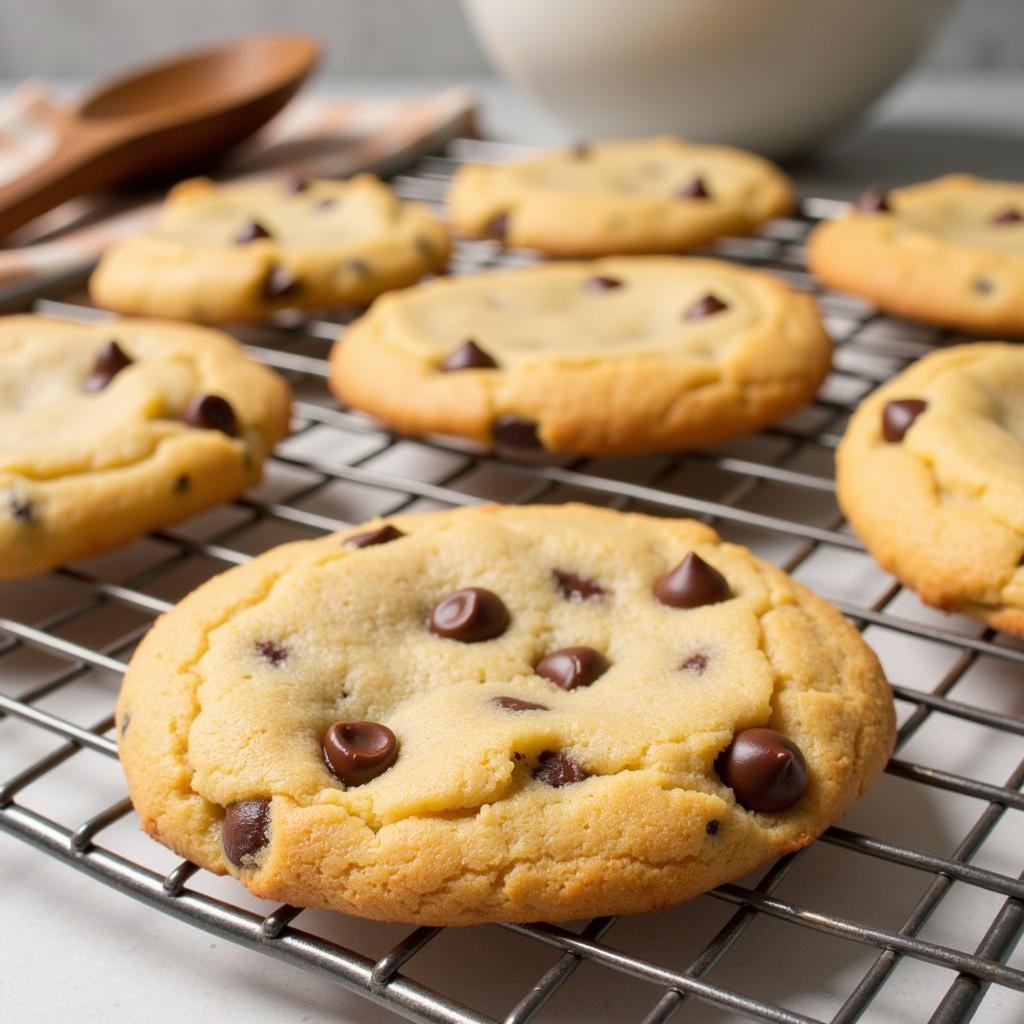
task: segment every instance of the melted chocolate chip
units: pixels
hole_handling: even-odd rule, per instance
[[[200,429],[217,430],[229,436],[236,436],[238,429],[237,420],[231,404],[221,396],[207,393],[195,396],[187,405],[182,415],[183,421],[189,425]]]
[[[702,319],[711,316],[728,309],[728,305],[710,293],[701,298],[688,309],[684,315],[684,320],[690,321]]]
[[[470,369],[489,369],[496,368],[498,364],[490,355],[477,345],[473,339],[467,339],[464,343],[452,351],[441,364],[440,368],[442,372],[453,372]]]
[[[120,738],[124,738],[130,726],[132,716],[130,711],[126,711],[123,716],[118,730]]]
[[[296,293],[299,288],[299,281],[293,273],[284,267],[274,266],[269,272],[264,282],[263,289],[263,296],[268,299],[275,299],[287,297]]]
[[[571,150],[571,154],[574,159],[584,159],[590,156],[592,150],[590,144],[583,142],[579,142],[574,145]]]
[[[982,277],[976,279],[973,283],[972,288],[975,293],[981,295],[985,295],[989,294],[993,291],[995,286],[990,279]]]
[[[429,260],[433,259],[435,255],[434,247],[430,240],[421,236],[417,236],[414,241],[415,246],[420,255]]]
[[[334,207],[337,203],[336,197],[332,196],[322,196],[315,201],[313,205],[314,209],[323,211]]]
[[[270,802],[266,799],[253,799],[237,802],[227,807],[222,826],[222,842],[224,851],[229,861],[237,867],[243,867],[265,847],[269,839],[270,819]]]
[[[512,712],[522,712],[538,710],[550,710],[548,706],[538,703],[524,700],[514,697],[502,695],[492,698],[492,703],[504,710]]]
[[[16,520],[25,523],[30,523],[35,521],[36,517],[36,512],[35,505],[28,499],[10,492],[7,498],[7,506],[11,516]]]
[[[265,640],[259,641],[255,644],[257,652],[274,666],[279,665],[287,659],[289,652],[284,646],[274,641]]]
[[[234,237],[234,242],[241,245],[248,244],[257,240],[271,237],[271,233],[256,220],[252,220],[241,227]]]
[[[590,685],[611,667],[606,657],[595,649],[585,646],[574,646],[552,652],[544,656],[536,666],[536,672],[563,690],[572,690],[576,688]]]
[[[562,752],[548,750],[543,752],[539,756],[537,765],[533,772],[533,778],[550,786],[557,788],[585,780],[589,775],[577,761],[568,755]]]
[[[597,275],[590,278],[585,282],[584,287],[586,291],[594,293],[600,293],[618,289],[623,286],[622,280],[617,278],[605,275]]]
[[[1015,208],[1010,207],[1004,210],[999,213],[992,218],[991,224],[997,226],[1003,226],[1015,224],[1024,221],[1024,214]]]
[[[395,762],[398,754],[398,742],[393,732],[386,726],[379,723],[361,721],[335,723],[328,728],[323,741],[323,749],[326,762],[331,772],[342,782],[349,786],[357,786],[369,782],[383,773]]]
[[[716,760],[715,768],[722,781],[733,790],[738,802],[749,810],[764,812],[779,812],[795,804],[804,793],[807,785],[807,772],[805,760],[798,746],[791,740],[776,731],[765,728],[749,728],[736,735],[730,745]]]
[[[873,186],[864,190],[855,203],[855,208],[862,213],[872,213],[889,212],[890,208],[887,191],[877,186]]]
[[[173,487],[174,493],[179,494],[184,494],[190,489],[190,477],[186,474],[180,474],[175,480]]]
[[[712,837],[718,833],[720,826],[720,821],[713,819],[706,822],[706,833]]]
[[[503,242],[507,235],[509,219],[509,213],[505,212],[497,215],[488,222],[485,228],[485,234],[490,237]]]
[[[385,524],[373,530],[357,534],[349,537],[343,542],[345,547],[352,548],[361,548],[385,544],[405,536],[402,531],[390,524]]]
[[[103,390],[121,370],[132,364],[133,360],[120,348],[116,341],[111,340],[105,344],[96,357],[90,374],[83,385],[84,391],[93,392]]]
[[[346,261],[346,267],[353,273],[361,277],[368,277],[371,273],[371,268],[367,261],[357,256]]]
[[[306,177],[298,175],[291,175],[284,183],[284,190],[289,194],[299,194],[307,190],[311,184],[311,180]]]
[[[897,443],[902,441],[907,431],[919,415],[925,411],[928,403],[923,400],[915,399],[894,400],[886,404],[883,411],[882,422],[882,433],[885,440],[890,443]]]
[[[474,643],[492,639],[504,633],[510,622],[509,612],[499,596],[483,588],[466,588],[450,594],[436,604],[430,617],[430,629],[436,635],[466,643]]]
[[[605,590],[593,580],[587,579],[563,570],[555,569],[553,573],[556,585],[563,596],[572,601],[580,602],[600,600],[605,594]]]
[[[495,439],[499,444],[509,447],[528,449],[539,449],[543,447],[538,434],[538,428],[535,422],[516,415],[501,415],[494,422],[492,430]]]
[[[680,564],[660,578],[655,587],[655,596],[660,603],[677,608],[693,608],[718,603],[729,599],[733,596],[724,576],[695,553],[691,551]]]
[[[709,662],[709,658],[707,654],[703,652],[696,652],[688,657],[680,666],[682,670],[692,672],[700,676],[706,669]]]
[[[707,189],[704,180],[701,176],[697,176],[679,190],[677,194],[680,198],[697,198],[701,199],[710,198],[710,194]]]

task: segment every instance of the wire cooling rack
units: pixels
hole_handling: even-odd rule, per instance
[[[1024,794],[1024,646],[968,620],[932,613],[875,567],[835,507],[831,456],[850,410],[876,384],[951,337],[943,332],[886,318],[859,301],[821,291],[803,269],[803,245],[813,220],[839,211],[839,204],[809,199],[798,218],[772,222],[755,238],[721,240],[710,252],[769,271],[816,295],[838,346],[834,370],[814,404],[760,435],[683,455],[513,462],[445,442],[403,440],[339,406],[325,390],[326,353],[343,326],[339,319],[283,320],[237,332],[252,355],[284,373],[297,395],[294,432],[269,465],[264,484],[238,501],[111,554],[0,590],[0,828],[124,894],[221,937],[321,975],[410,1020],[429,1022],[624,1021],[923,1022],[1024,1021],[1024,959],[1013,951],[1024,925]],[[284,540],[317,535],[378,514],[495,501],[558,502],[572,499],[662,514],[700,517],[835,601],[879,652],[894,683],[900,719],[898,746],[886,773],[846,819],[809,847],[670,912],[560,927],[540,923],[463,930],[397,929],[254,900],[233,882],[209,892],[212,877],[139,836],[121,782],[89,785],[90,766],[118,757],[111,724],[116,681],[150,621],[205,578]],[[437,204],[459,159],[500,159],[501,147],[463,141],[394,182],[404,196]],[[27,308],[70,318],[94,318],[77,281],[49,282],[44,295],[10,301],[4,312]],[[454,274],[534,261],[528,253],[505,254],[489,241],[461,242],[452,260]],[[77,780],[74,800],[53,804],[45,784],[62,774]],[[470,957],[474,946],[489,951],[453,980],[439,965]]]

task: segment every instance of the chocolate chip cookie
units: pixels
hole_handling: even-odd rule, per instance
[[[719,236],[749,233],[766,220],[788,213],[793,206],[793,186],[778,168],[756,155],[728,147],[692,144],[670,136],[640,140],[606,141],[554,152],[523,162],[498,165],[465,165],[455,175],[448,200],[451,223],[467,235],[495,237],[510,246],[536,249],[552,255],[588,257],[624,253],[672,253],[706,244]]]
[[[124,313],[168,317],[204,322],[249,321],[263,319],[281,308],[335,307],[364,304],[386,290],[407,285],[444,266],[450,249],[447,232],[422,204],[400,202],[391,190],[371,175],[361,175],[349,181],[295,179],[285,183],[250,183],[219,186],[204,178],[185,182],[172,189],[159,219],[150,231],[110,247],[89,282],[91,295],[96,304]]]
[[[931,605],[976,617],[999,629],[1024,636],[1024,351],[1017,345],[993,342],[955,346],[927,356],[869,396],[855,412],[837,453],[837,493],[845,514],[874,557]]]
[[[876,189],[867,190],[848,216],[822,224],[811,234],[807,258],[812,272],[827,286],[865,297],[885,311],[909,318],[983,334],[996,335],[1024,335],[1024,184],[992,181],[961,174],[887,192]]]
[[[811,299],[767,275],[721,262],[680,257],[626,257],[591,263],[559,263],[464,278],[439,279],[381,299],[343,335],[331,355],[331,386],[347,402],[403,432],[456,434],[482,444],[591,454],[680,449],[714,442],[758,429],[793,412],[811,398],[830,367],[831,346]]]
[[[895,736],[891,695],[875,657],[837,610],[702,524],[577,506],[483,507],[378,521],[332,536],[278,548],[203,585],[157,623],[132,659],[118,704],[121,757],[144,829],[183,856],[213,871],[233,874],[258,896],[386,920],[436,925],[566,918],[666,908],[812,840],[862,793],[886,762]]]
[[[123,544],[149,531],[235,497],[260,478],[263,460],[288,428],[290,396],[282,378],[248,359],[234,339],[214,330],[158,321],[127,320],[91,325],[26,315],[0,318],[0,579],[23,577]]]

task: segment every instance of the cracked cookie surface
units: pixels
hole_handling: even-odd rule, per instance
[[[382,919],[431,924],[570,918],[668,907],[810,841],[845,810],[884,766],[893,742],[892,699],[877,661],[856,632],[831,606],[699,523],[576,507],[479,508],[400,517],[277,549],[206,583],[156,624],[131,661],[118,706],[121,757],[144,829],[182,855],[216,872],[231,872],[259,896]]]
[[[864,297],[889,313],[944,326],[990,335],[1024,335],[1024,184],[994,181],[958,174],[884,193],[870,189],[848,216],[820,224],[810,235],[807,257],[810,270],[827,286]]]
[[[755,430],[792,413],[811,398],[829,369],[832,346],[811,299],[768,275],[717,261],[675,257],[622,257],[588,263],[562,263],[434,281],[382,298],[344,333],[331,354],[331,387],[347,402],[404,432],[456,434],[482,444],[590,454],[671,450],[715,442]]]
[[[110,247],[90,280],[90,294],[97,304],[123,313],[208,322],[240,322],[264,319],[280,309],[363,305],[388,289],[403,287],[445,266],[450,246],[446,230],[421,203],[400,202],[391,189],[369,174],[348,181],[306,180],[217,185],[206,179],[189,180],[171,189],[158,221],[147,231]]]
[[[692,144],[671,136],[645,139],[599,142],[550,153],[518,163],[463,166],[455,176],[448,197],[449,216],[455,228],[469,235],[498,237],[509,246],[533,248],[552,255],[589,257],[622,253],[672,253],[702,245],[722,235],[746,234],[768,219],[788,213],[794,204],[791,184],[778,168],[757,155],[728,147]]]
[[[235,340],[217,331],[174,323],[131,319],[85,324],[29,315],[0,317],[0,578],[19,578],[113,548],[152,530],[233,498],[260,479],[262,465],[274,444],[287,433],[290,402],[288,388],[278,375],[248,359]]]
[[[1024,349],[1008,343],[973,343],[940,350],[917,362],[865,399],[852,417],[837,454],[837,498],[854,529],[879,563],[933,606],[974,616],[997,628],[1024,636],[1024,403]]]

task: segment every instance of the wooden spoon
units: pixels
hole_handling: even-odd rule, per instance
[[[122,75],[101,86],[69,111],[57,127],[58,139],[53,153],[18,180],[0,188],[0,238],[66,200],[88,191],[105,188],[160,174],[193,170],[252,135],[293,97],[320,57],[320,46],[308,37],[264,33],[186,54]]]

